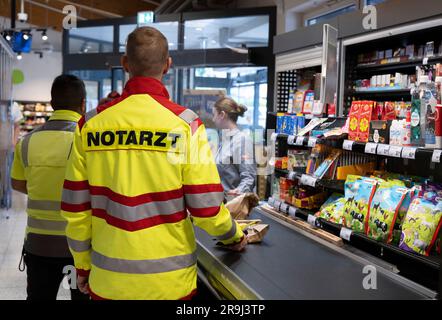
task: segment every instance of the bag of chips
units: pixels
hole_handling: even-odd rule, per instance
[[[357,232],[366,233],[370,208],[370,204],[375,192],[378,181],[374,179],[362,177],[353,182],[351,181],[355,178],[349,175],[350,181],[346,181],[345,188],[345,192],[346,202],[344,206],[344,226]]]
[[[343,224],[343,220],[344,206],[347,200],[343,197],[340,198],[332,202],[327,204],[326,206],[322,206],[320,211],[316,214],[316,216],[324,219],[333,223],[339,224],[341,225]]]
[[[405,196],[399,209],[395,224],[394,225],[393,233],[391,241],[391,244],[397,246],[399,245],[402,229],[402,227],[406,214],[413,199],[418,196],[418,188],[414,187],[410,189],[409,190],[409,191]]]
[[[398,180],[391,180],[380,183],[372,200],[370,207],[370,212],[368,222],[367,235],[371,238],[386,243],[390,243],[392,239],[394,227],[399,213],[399,210],[405,198],[409,192],[409,189],[405,188],[404,183]]]
[[[399,247],[404,250],[428,256],[436,240],[441,226],[442,208],[442,198],[427,194],[428,199],[423,196],[415,198],[412,202],[406,215],[403,225]]]

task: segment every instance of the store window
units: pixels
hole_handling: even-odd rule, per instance
[[[221,95],[226,95],[231,97],[239,103],[244,104],[248,109],[244,116],[238,119],[238,125],[243,129],[252,129],[265,128],[267,112],[267,67],[225,67],[219,68],[206,67],[204,68],[192,68],[184,70],[184,92],[183,102],[184,106],[189,107],[199,115],[207,128],[215,128],[212,119],[212,112],[214,103],[218,100]]]
[[[325,14],[320,15],[316,17],[312,18],[306,20],[305,23],[306,26],[310,26],[330,19],[343,14],[350,12],[356,11],[356,5],[350,5],[327,13]]]
[[[74,28],[69,31],[69,54],[106,53],[113,52],[113,26],[101,26],[99,27],[90,27]]]
[[[178,30],[179,22],[159,22],[157,23],[153,23],[149,25],[157,29],[163,33],[167,39],[169,44],[169,50],[178,50]],[[128,35],[135,29],[137,28],[137,24],[131,24],[129,25],[121,25],[119,31],[119,52],[125,52],[125,46]]]
[[[111,92],[112,76],[111,70],[73,70],[68,72],[84,81],[86,89],[86,111],[92,110],[93,108],[97,107],[99,100],[107,96]]]
[[[209,49],[251,47],[264,47],[268,46],[269,34],[269,16],[247,16],[245,17],[239,17],[195,20],[185,21],[184,49]]]

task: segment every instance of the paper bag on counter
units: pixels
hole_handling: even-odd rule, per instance
[[[226,208],[230,211],[231,215],[234,219],[244,219],[248,216],[252,209],[258,205],[259,199],[257,195],[253,193],[245,193],[233,199],[225,204]]]
[[[247,230],[247,239],[248,243],[258,243],[262,241],[269,228],[269,225],[265,224],[255,224],[257,225],[250,226]]]

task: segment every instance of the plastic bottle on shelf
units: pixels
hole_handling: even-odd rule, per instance
[[[409,109],[406,113],[406,118],[404,122],[403,131],[402,135],[403,133],[402,145],[405,146],[410,146],[411,144],[411,112]]]
[[[436,96],[437,104],[442,104],[441,98],[442,94],[442,76],[436,76],[435,80],[436,90]]]
[[[434,82],[432,82],[430,76],[421,76],[420,80],[420,84],[421,92],[420,90],[421,104],[421,125],[424,129],[424,134],[423,136],[426,148],[436,148],[435,128],[436,112],[436,107],[437,103],[436,96],[436,86]]]
[[[420,115],[421,109],[420,104],[421,104],[419,91],[419,87],[416,86],[416,84],[413,84],[411,91],[412,100],[411,105],[411,144],[417,146],[423,145],[422,140],[422,133]]]

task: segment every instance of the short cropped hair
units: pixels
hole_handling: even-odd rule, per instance
[[[165,65],[169,56],[168,43],[167,39],[161,32],[154,28],[150,27],[139,27],[129,34],[126,45],[126,53],[130,69],[134,76],[156,76],[162,74]]]
[[[55,78],[52,85],[51,92],[51,103],[54,110],[64,109],[75,110],[80,110],[84,101],[86,97],[86,91],[85,86],[83,81],[76,76],[63,74]]]

